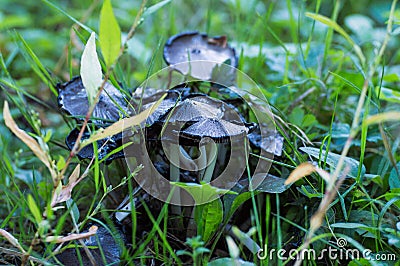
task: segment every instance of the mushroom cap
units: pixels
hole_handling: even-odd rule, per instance
[[[103,265],[103,255],[106,263],[112,263],[119,262],[122,251],[119,241],[127,242],[126,236],[123,232],[121,227],[119,225],[115,225],[116,231],[109,232],[110,229],[105,228],[102,224],[96,223],[90,226],[96,225],[98,229],[97,230],[96,235],[91,236],[83,240],[86,246],[98,247],[91,249],[91,253],[95,260],[95,261],[101,263],[98,265]],[[93,265],[82,248],[77,249],[73,248],[69,248],[64,251],[60,253],[55,256],[63,265],[81,265],[88,266]],[[89,228],[85,228],[83,232],[88,232]],[[102,251],[98,248],[101,247]],[[79,252],[80,256],[76,253]]]
[[[175,106],[176,102],[176,100],[174,99],[164,99],[153,113],[151,115],[150,114],[146,120],[146,124],[150,126],[159,121],[161,117],[162,117]],[[153,102],[143,105],[142,109],[145,110],[152,107],[154,103],[155,102]]]
[[[166,43],[164,47],[164,60],[169,65],[174,65],[174,68],[186,75],[191,70],[190,76],[204,80],[210,80],[212,76],[212,69],[218,64],[230,61],[229,65],[233,67],[237,67],[238,61],[235,52],[235,50],[227,45],[226,36],[209,37],[205,34],[202,34],[196,31],[191,32],[185,32],[171,37]],[[198,61],[201,60],[205,62],[201,63],[197,63],[189,65],[187,64],[178,64],[193,61]]]
[[[127,102],[123,94],[111,84],[107,82],[94,109],[91,120],[94,123],[98,125],[102,125],[119,120],[127,110]],[[70,115],[75,117],[78,121],[82,121],[86,115],[89,109],[88,97],[80,76],[76,76],[71,81],[61,84],[57,84],[57,88],[59,92],[58,103],[62,110]]]
[[[162,122],[177,123],[195,122],[205,117],[208,118],[221,118],[223,115],[223,110],[220,109],[219,106],[214,106],[207,103],[202,102],[197,99],[192,99],[188,98],[181,102],[169,113],[165,114],[163,118],[162,117]]]
[[[101,160],[114,150],[122,145],[122,133],[103,139],[97,141],[98,152],[98,156],[99,160]],[[80,160],[87,159],[93,159],[94,155],[93,145],[87,145],[81,149],[77,155]],[[70,132],[65,141],[68,148],[72,150],[80,131],[79,129],[75,128]],[[124,152],[121,150],[109,156],[106,160],[107,163],[109,163],[113,160],[119,158],[124,158]],[[85,131],[82,137],[82,140],[90,138],[90,132]]]
[[[259,149],[262,149],[267,152],[276,156],[281,156],[282,154],[283,147],[284,137],[274,130],[271,130],[265,131],[264,136],[261,135],[261,131],[260,128],[258,128],[249,134],[248,133],[248,138],[251,145],[252,146]]]
[[[140,109],[145,110],[151,107],[167,92],[167,95],[160,104],[146,120],[146,124],[151,127],[154,123],[159,121],[161,117],[171,110],[177,103],[180,100],[181,96],[184,92],[183,90],[178,90],[172,89],[174,90],[162,91],[158,91],[153,94],[146,96],[148,97],[138,98],[135,99],[137,103],[134,103],[134,106],[139,106],[140,100],[142,105]]]
[[[209,138],[213,140],[218,143],[225,143],[232,142],[237,140],[244,139],[249,131],[249,129],[246,125],[234,122],[231,122],[220,119],[212,118],[205,118],[191,125],[185,129],[180,132],[181,141],[186,145],[189,143],[193,143],[194,144],[200,142]]]

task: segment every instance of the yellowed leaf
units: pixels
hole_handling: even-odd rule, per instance
[[[50,161],[49,157],[46,152],[42,150],[42,149],[38,143],[34,138],[30,136],[24,131],[19,128],[13,119],[11,115],[7,101],[4,102],[3,115],[6,126],[22,141],[29,147],[38,159],[42,161],[44,165],[48,168],[53,179],[54,180],[56,180],[57,176],[57,174],[52,165]]]
[[[80,148],[82,148],[96,141],[119,133],[130,127],[138,125],[141,123],[150,115],[155,111],[163,99],[165,98],[166,94],[165,94],[151,107],[132,117],[126,118],[118,121],[106,128],[98,131],[92,135],[89,139],[85,140],[81,143]]]
[[[317,172],[326,182],[329,186],[330,188],[330,186],[335,183],[331,180],[331,175],[326,171],[308,162],[298,165],[296,169],[292,171],[288,178],[285,182],[284,184],[287,185],[291,183],[293,183],[297,181],[303,177],[312,174],[313,172]]]
[[[391,111],[389,112],[382,113],[374,115],[373,115],[367,118],[365,121],[366,124],[369,125],[380,123],[388,121],[400,121],[400,112],[395,111]]]
[[[91,237],[97,233],[98,227],[96,226],[91,226],[88,232],[76,234],[71,234],[67,236],[47,236],[45,240],[47,242],[58,243],[62,243],[74,240],[82,239]]]
[[[20,245],[18,241],[15,237],[5,230],[4,229],[0,229],[0,235],[7,239],[9,243],[13,245],[15,247],[16,247],[23,252],[25,252],[21,245]]]
[[[326,211],[327,210],[319,210],[311,217],[310,222],[310,229],[314,231],[316,231],[322,225],[323,221]]]
[[[297,181],[303,177],[307,175],[309,175],[315,171],[315,166],[312,164],[307,162],[299,165],[293,170],[284,184],[287,185],[291,183],[293,183]]]
[[[80,174],[80,164],[78,164],[72,173],[69,178],[68,184],[66,186],[62,186],[62,187],[63,188],[54,190],[51,206],[52,207],[59,203],[64,202],[70,199],[73,188],[80,182],[80,179],[78,179]]]

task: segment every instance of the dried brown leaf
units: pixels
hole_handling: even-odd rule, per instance
[[[58,243],[62,243],[74,240],[82,239],[91,237],[97,233],[98,227],[96,226],[91,226],[88,232],[76,234],[71,234],[67,236],[50,236],[46,237],[45,241],[47,242]]]
[[[8,102],[6,101],[4,102],[3,115],[6,126],[22,141],[30,148],[37,158],[43,162],[43,163],[49,170],[54,181],[57,177],[57,174],[52,165],[50,161],[49,157],[46,152],[42,150],[42,149],[38,143],[34,138],[30,136],[24,131],[19,128],[13,119],[10,112]]]
[[[307,162],[299,165],[293,170],[284,184],[287,185],[291,183],[293,183],[297,181],[303,177],[309,175],[314,172],[315,172],[315,166],[312,164]]]
[[[18,241],[15,237],[5,230],[4,229],[0,229],[0,235],[7,239],[9,243],[16,247],[21,251],[24,253],[25,252],[21,245],[20,245]]]
[[[287,185],[291,183],[293,183],[297,181],[303,177],[311,174],[314,172],[316,172],[325,180],[328,185],[328,187],[331,187],[334,183],[332,179],[330,174],[326,171],[310,163],[306,162],[299,165],[298,165],[296,169],[292,171],[292,172],[287,179],[284,184]]]
[[[143,122],[146,118],[154,112],[157,108],[166,95],[163,95],[158,101],[149,108],[134,116],[133,117],[125,118],[114,123],[105,129],[99,130],[88,139],[82,142],[80,149],[96,141],[119,133],[130,127],[138,125]]]
[[[54,190],[51,206],[52,207],[59,203],[64,202],[70,199],[73,188],[79,183],[81,179],[78,179],[80,174],[80,164],[78,164],[72,173],[69,178],[68,184],[66,186],[62,186],[62,187],[63,188]]]

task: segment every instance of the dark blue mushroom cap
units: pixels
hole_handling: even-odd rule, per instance
[[[91,121],[97,125],[102,125],[118,121],[128,110],[126,97],[116,88],[111,84],[107,82],[100,96],[100,98],[92,114]],[[76,76],[71,81],[61,84],[57,84],[57,88],[59,92],[58,103],[61,109],[68,114],[74,117],[79,121],[83,121],[89,109],[88,97],[80,76]]]

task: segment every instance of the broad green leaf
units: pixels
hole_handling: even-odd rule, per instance
[[[144,18],[152,14],[163,7],[164,6],[170,2],[172,1],[170,0],[163,0],[145,9],[142,16]]]
[[[81,58],[81,62],[80,73],[82,80],[82,82],[86,90],[88,96],[89,106],[93,105],[97,93],[102,83],[102,75],[101,66],[97,54],[96,49],[95,38],[95,34],[96,33],[92,32],[90,37],[87,42]]]
[[[110,0],[105,0],[102,7],[100,15],[100,30],[99,35],[101,50],[105,61],[108,68],[115,63],[119,55],[121,47],[121,31],[117,21],[114,15],[112,7]]]
[[[59,172],[60,171],[64,168],[64,167],[66,163],[64,157],[63,158],[60,154],[59,156],[59,160],[58,160],[56,165]]]
[[[250,192],[244,192],[242,193],[236,197],[230,205],[226,204],[225,207],[225,211],[229,213],[228,218],[231,217],[240,206],[249,199],[251,198],[252,193]],[[258,194],[256,191],[254,194]],[[225,201],[225,196],[224,199]]]
[[[311,199],[312,198],[321,198],[323,197],[323,193],[319,193],[316,191],[310,186],[306,185],[306,186],[302,185],[299,189],[299,187],[297,187],[297,190],[302,194],[306,196]]]
[[[70,199],[66,201],[66,204],[68,208],[70,211],[71,216],[74,220],[75,222],[79,221],[80,216],[80,212],[75,202],[75,201],[72,200],[74,199]]]
[[[393,167],[392,171],[390,173],[389,179],[389,183],[390,189],[400,189],[400,177],[397,172],[395,167]],[[400,169],[400,163],[397,163],[397,169]]]
[[[319,148],[307,147],[301,147],[300,150],[317,159],[321,159],[323,162],[326,152],[325,150],[320,151],[320,149]],[[348,175],[353,178],[356,178],[358,172],[359,162],[353,158],[347,157],[345,159],[345,165],[350,167],[350,171]],[[340,159],[341,155],[334,153],[330,152],[329,151],[326,159],[326,163],[332,168],[330,169],[334,169],[338,163]],[[361,176],[364,176],[366,170],[364,165],[362,165]]]
[[[358,14],[353,14],[348,16],[347,16],[344,21],[345,25],[352,31],[356,34],[361,37],[364,35],[369,35],[372,33],[371,29],[372,31],[374,24],[372,20],[368,17],[364,15]]]
[[[27,200],[28,206],[37,224],[41,224],[40,223],[42,220],[42,216],[39,208],[36,203],[31,194],[28,194]]]
[[[301,127],[303,119],[305,114],[303,110],[299,107],[295,107],[291,113],[288,118],[291,123],[296,125]]]
[[[201,182],[201,184],[194,183],[188,182],[169,182],[173,185],[180,187],[184,189],[192,196],[196,203],[197,204],[201,204],[209,202],[219,198],[219,195],[224,194],[237,194],[237,192],[232,191],[224,189],[222,189],[213,186],[208,183],[205,183]]]
[[[377,94],[379,99],[382,100],[388,101],[389,102],[400,103],[400,92],[395,90],[383,87],[376,87],[375,90],[376,94]]]
[[[255,254],[261,249],[259,245],[252,239],[250,234],[242,232],[238,227],[234,226],[232,228],[232,232],[236,238],[240,241],[240,243],[247,247],[253,254]]]
[[[274,176],[269,174],[260,173],[256,175],[263,175],[265,176],[263,180],[260,185],[259,184],[255,190],[256,191],[270,193],[281,193],[285,191],[290,187],[286,185],[285,184],[285,179]]]
[[[215,200],[202,205],[195,205],[195,219],[198,229],[198,234],[202,235],[202,239],[207,242],[217,229],[222,222],[223,218],[223,209],[221,200],[219,198]]]
[[[331,227],[336,228],[341,228],[352,229],[365,228],[370,227],[366,225],[361,223],[353,223],[349,222],[351,223],[335,223],[330,225]]]
[[[361,49],[352,39],[344,30],[343,28],[334,21],[329,18],[325,16],[313,13],[307,12],[306,11],[306,16],[307,16],[324,24],[332,28],[345,38],[353,48],[360,60],[363,66],[365,63],[365,57]]]

